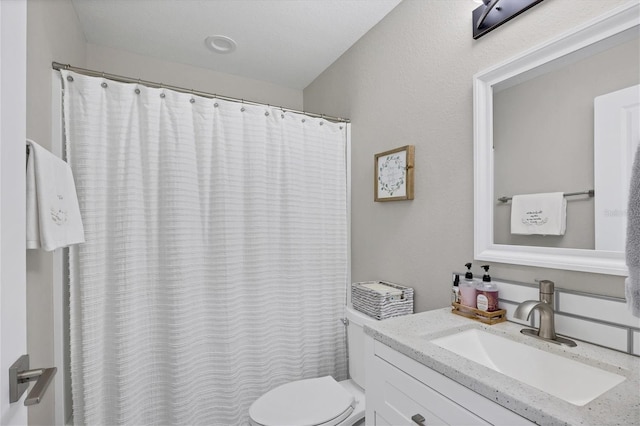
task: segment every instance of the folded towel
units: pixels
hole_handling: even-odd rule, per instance
[[[627,223],[626,258],[626,263],[629,271],[629,275],[625,282],[625,293],[628,309],[635,317],[640,317],[640,146],[639,144],[635,157],[632,169],[632,175],[630,183],[630,188],[628,200]]]
[[[566,228],[566,200],[562,192],[550,193],[519,195],[513,196],[511,210],[511,233],[525,235],[564,235]]]
[[[51,251],[57,248],[84,242],[84,234],[73,176],[69,165],[33,141],[27,140],[29,151],[26,170],[27,198],[27,222],[26,243],[28,249],[42,248],[46,251]]]
[[[365,287],[383,296],[389,297],[387,300],[398,300],[402,299],[402,290],[393,287],[380,282],[378,283],[362,284],[362,287]]]

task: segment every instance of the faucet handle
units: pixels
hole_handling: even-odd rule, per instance
[[[540,293],[553,294],[554,289],[555,285],[553,281],[547,280],[541,280],[537,283],[540,285]]]
[[[539,280],[539,300],[547,303],[553,306],[554,304],[554,282],[549,280]]]
[[[549,294],[553,294],[554,292],[554,282],[549,280],[541,280],[540,279],[539,284],[540,293]]]

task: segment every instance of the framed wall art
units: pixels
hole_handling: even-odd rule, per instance
[[[414,198],[414,145],[408,145],[374,155],[374,201],[388,201],[411,200]]]

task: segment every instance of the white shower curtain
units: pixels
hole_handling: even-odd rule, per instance
[[[128,424],[217,425],[247,424],[249,405],[265,391],[290,380],[331,375],[340,380],[346,377],[346,351],[342,318],[347,277],[346,126],[263,106],[253,106],[63,72],[63,98],[67,156],[74,173],[85,229],[86,243],[70,249],[70,323],[71,367],[74,420],[77,424],[98,425]]]

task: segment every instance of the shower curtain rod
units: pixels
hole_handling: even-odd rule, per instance
[[[164,88],[179,92],[186,93],[209,98],[212,98],[253,105],[274,107],[283,111],[303,114],[310,117],[320,118],[334,122],[350,123],[349,119],[337,117],[297,110],[279,106],[271,105],[254,101],[215,94],[159,83],[112,74],[76,67],[69,64],[64,64],[53,61],[51,67],[55,70],[69,70],[80,74],[97,77],[103,77],[112,80],[125,83],[136,83],[155,88]]]

